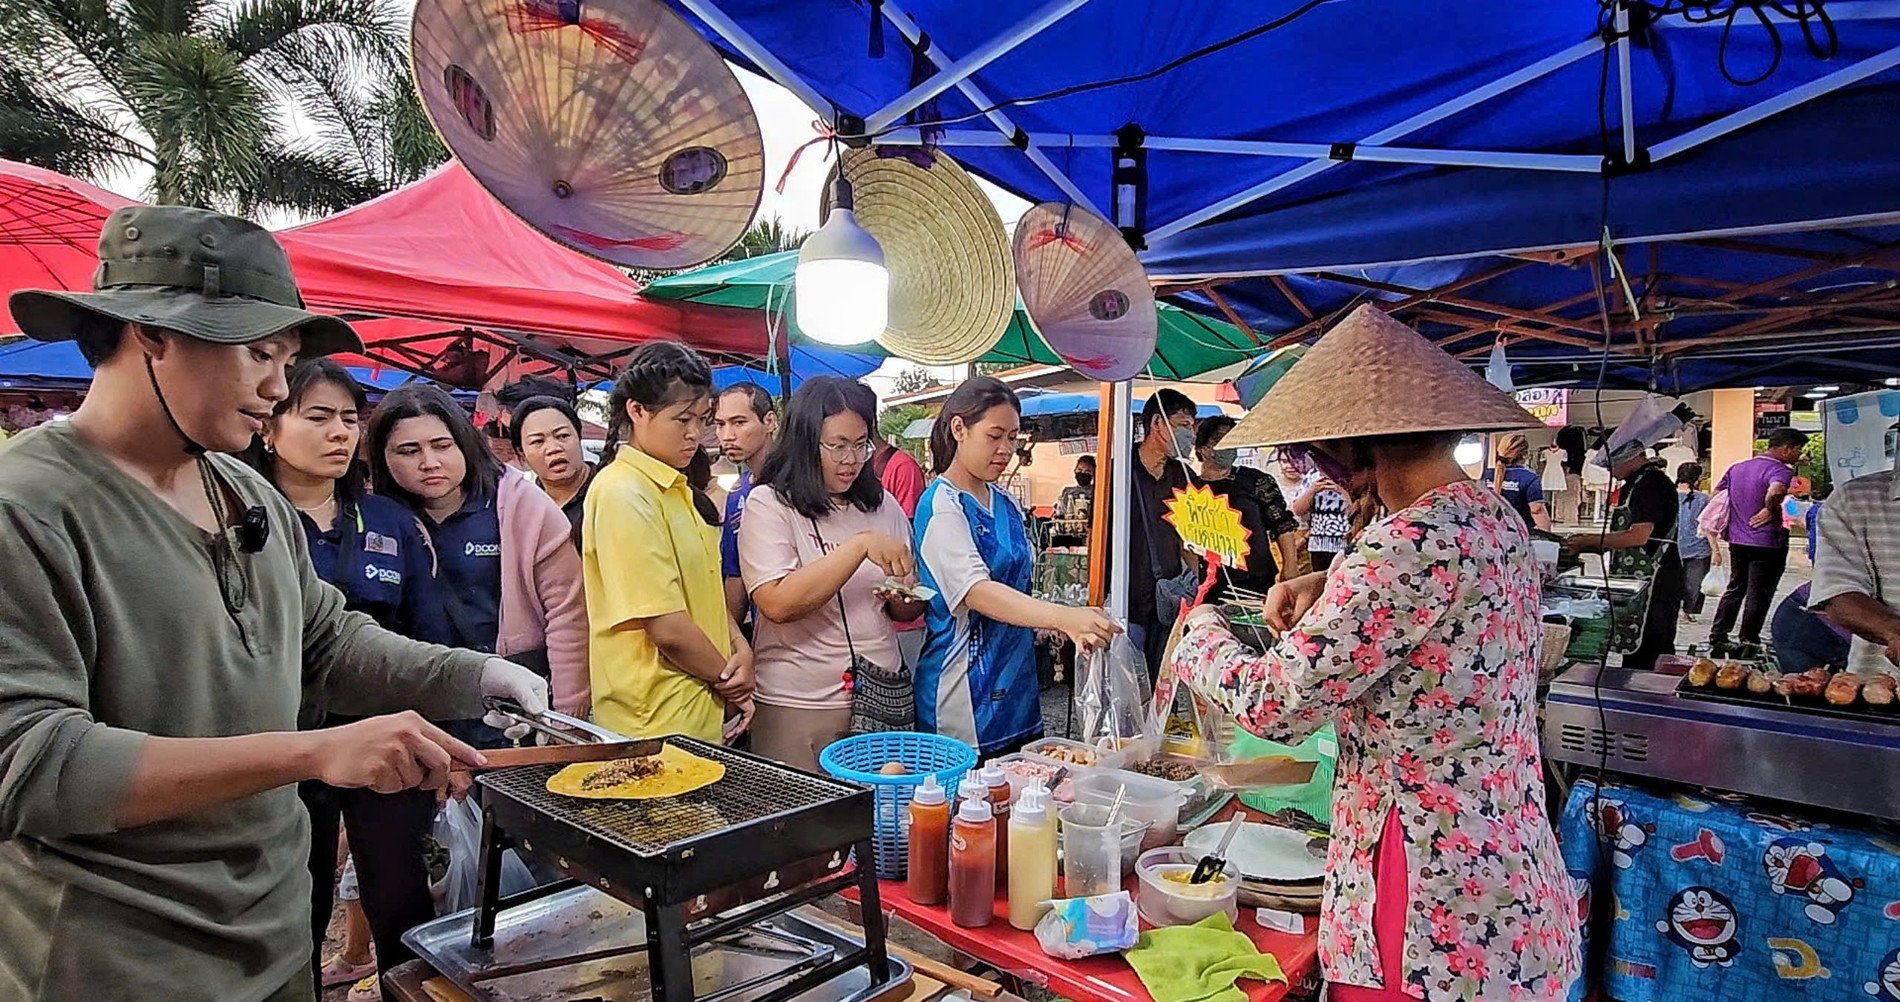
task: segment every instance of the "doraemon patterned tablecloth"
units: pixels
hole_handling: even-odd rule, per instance
[[[1900,835],[1872,826],[1850,828],[1800,819],[1739,798],[1612,783],[1599,792],[1587,779],[1574,789],[1560,823],[1564,859],[1579,899],[1589,977],[1571,993],[1575,1002],[1593,985],[1618,1002],[1728,1002],[1732,1000],[1800,999],[1804,1002],[1900,1002]]]

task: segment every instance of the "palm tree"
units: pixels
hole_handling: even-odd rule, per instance
[[[340,210],[413,179],[447,158],[406,80],[406,26],[394,0],[0,0],[0,155],[86,178],[145,168],[152,172],[151,199],[251,213],[263,207],[309,213]]]

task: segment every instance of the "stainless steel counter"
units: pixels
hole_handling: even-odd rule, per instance
[[[1769,705],[1736,705],[1677,696],[1678,676],[1609,668],[1596,688],[1597,666],[1583,665],[1565,671],[1550,684],[1544,722],[1544,752],[1550,759],[1582,766],[1742,793],[1900,821],[1900,722],[1847,719]]]

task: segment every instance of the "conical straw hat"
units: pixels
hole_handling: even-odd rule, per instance
[[[755,115],[739,83],[715,50],[661,0],[419,0],[414,15],[411,55],[421,101],[445,142],[475,178],[501,203],[544,234],[566,246],[629,268],[673,269],[694,266],[719,256],[742,238],[763,192],[763,146]]]
[[[1100,216],[1070,204],[1046,201],[1031,208],[1019,220],[1013,235],[1012,248],[1020,296],[1031,323],[1053,351],[1081,373],[1104,382],[1124,381],[1142,372],[1155,352],[1158,321],[1153,292],[1145,270],[1119,230]]]
[[[928,365],[964,364],[978,359],[999,341],[1015,313],[1014,269],[1001,221],[987,198],[958,164],[943,152],[924,147],[888,146],[845,150],[839,163],[853,191],[856,220],[881,244],[890,278],[889,321],[879,341],[892,354]],[[828,216],[831,185],[827,183],[820,218]]]
[[[1540,422],[1514,400],[1417,333],[1372,305],[1362,305],[1319,339],[1305,355],[1219,443],[1224,447],[1270,446],[1348,438],[1439,431],[1495,431],[1538,426]]]

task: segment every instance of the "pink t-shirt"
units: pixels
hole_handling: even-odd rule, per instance
[[[829,601],[800,620],[781,624],[758,616],[754,641],[756,699],[763,704],[800,709],[833,708],[849,706],[850,697],[841,679],[849,664],[851,648],[881,667],[894,668],[902,663],[893,626],[882,602],[871,591],[886,575],[868,560],[862,563],[841,591],[850,626],[849,645],[838,601]],[[820,558],[861,531],[877,531],[905,541],[910,537],[910,525],[898,501],[887,492],[878,510],[865,513],[852,507],[836,510],[814,523],[788,506],[773,488],[761,486],[749,493],[739,535],[740,569],[748,593]]]

